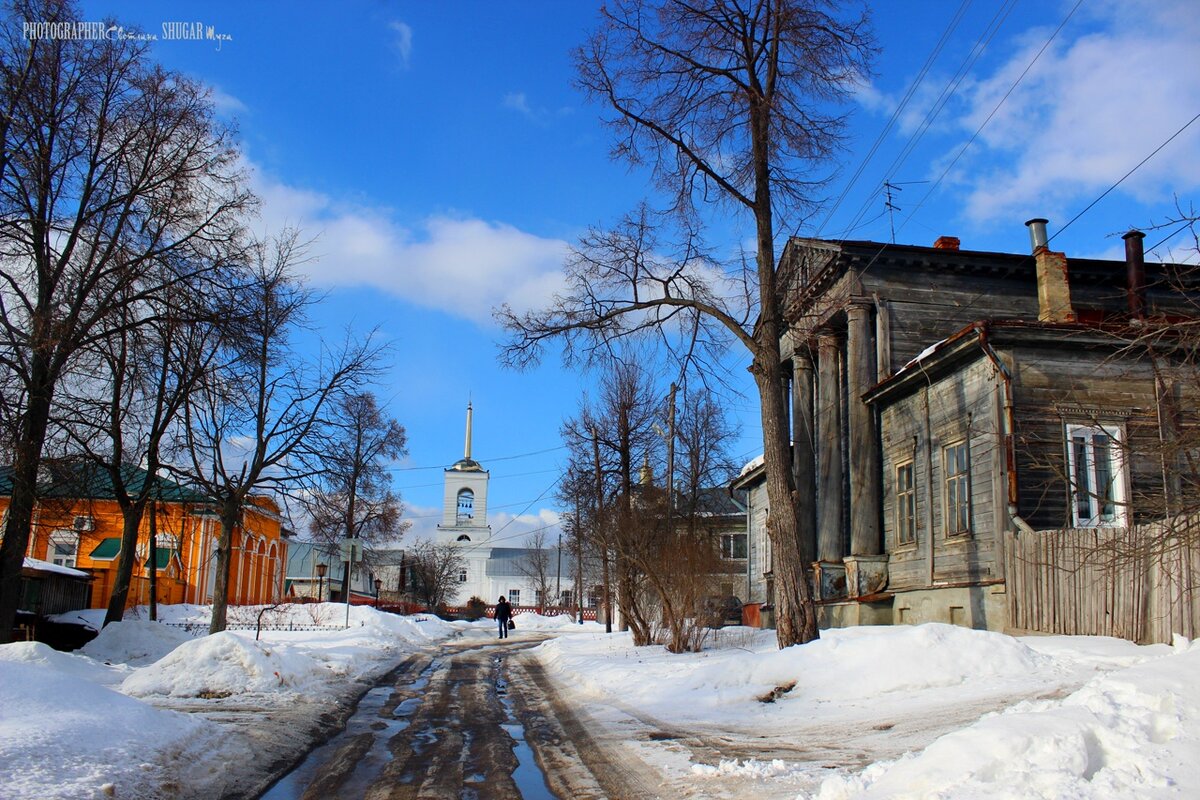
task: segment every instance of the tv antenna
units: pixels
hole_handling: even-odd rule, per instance
[[[902,191],[902,186],[928,183],[930,181],[924,180],[918,181],[896,182],[885,180],[884,184],[885,190],[885,205],[889,218],[889,222],[891,233],[891,243],[895,244],[894,212],[901,211],[900,207],[894,204],[893,191],[898,193]]]

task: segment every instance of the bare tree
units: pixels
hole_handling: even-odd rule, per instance
[[[183,405],[211,365],[219,349],[219,329],[212,320],[223,312],[203,307],[204,294],[178,288],[168,297],[156,298],[138,306],[124,305],[115,313],[128,317],[140,311],[151,320],[139,326],[119,326],[114,335],[88,348],[88,364],[94,364],[94,376],[88,380],[68,381],[63,394],[71,396],[68,403],[76,412],[67,426],[77,447],[105,474],[122,515],[121,549],[104,625],[122,619],[132,578],[138,536],[147,510],[153,510],[153,504],[167,498],[159,476],[171,432],[180,422]],[[152,529],[150,551],[153,556],[155,544]]]
[[[391,488],[392,477],[386,464],[405,455],[407,438],[404,427],[383,413],[373,392],[350,393],[338,398],[327,430],[322,432],[320,469],[309,491],[302,500],[310,518],[310,528],[317,540],[331,545],[342,539],[360,539],[367,546],[376,547],[397,541],[410,524],[400,519],[403,509],[401,499]],[[345,585],[349,585],[349,564],[346,565]]]
[[[713,394],[702,388],[686,391],[673,433],[677,441],[676,452],[677,473],[675,503],[677,512],[694,533],[705,490],[725,486],[737,472],[728,450],[737,433],[736,427],[730,424],[727,414]]]
[[[145,43],[128,40],[24,39],[21,21],[72,21],[82,16],[72,2],[27,0],[10,6],[0,33],[0,309],[0,363],[13,460],[12,495],[0,553],[0,642],[9,641],[16,608],[22,559],[29,540],[36,480],[60,382],[81,349],[133,323],[111,313],[116,306],[155,296],[219,262],[212,249],[240,235],[242,211],[252,202],[241,181],[229,131],[214,118],[207,91],[191,80],[150,64]]]
[[[865,17],[843,21],[821,0],[617,0],[601,9],[602,22],[592,38],[575,53],[580,85],[594,99],[606,105],[615,135],[614,156],[634,164],[648,164],[658,185],[672,195],[678,228],[669,249],[641,211],[611,233],[595,232],[584,239],[567,268],[567,291],[544,311],[522,315],[503,307],[496,314],[511,336],[502,358],[517,368],[537,361],[548,339],[565,340],[567,360],[607,348],[614,339],[678,329],[715,337],[722,332],[745,349],[759,394],[776,579],[778,642],[781,648],[818,637],[815,612],[799,544],[798,501],[790,465],[788,413],[782,394],[781,336],[785,331],[782,293],[789,278],[777,271],[775,251],[780,219],[812,210],[817,181],[811,167],[831,155],[839,144],[843,118],[828,110],[845,98],[866,68],[871,48]],[[729,301],[730,287],[721,285],[722,268],[706,263],[698,232],[699,208],[712,202],[751,216],[756,229],[753,261],[724,276],[745,290],[739,300]],[[681,353],[691,359],[697,351],[689,344]]]
[[[314,296],[298,282],[291,270],[304,258],[304,248],[294,231],[272,240],[259,242],[253,252],[249,283],[236,294],[242,309],[230,345],[234,354],[221,369],[209,374],[186,404],[188,451],[192,465],[190,478],[213,499],[220,524],[210,633],[225,629],[233,535],[252,494],[265,491],[284,492],[319,473],[323,456],[321,431],[328,430],[336,413],[336,398],[359,392],[376,371],[379,349],[368,342],[348,342],[336,351],[323,351],[316,361],[306,361],[294,353],[290,336],[302,323]]]
[[[430,541],[422,541],[415,546],[410,553],[409,562],[412,579],[411,593],[431,611],[442,609],[460,581],[460,573],[465,568],[466,562],[459,548],[449,544],[438,545]]]
[[[546,547],[546,534],[544,530],[539,530],[532,533],[526,541],[525,546],[528,552],[521,558],[517,566],[519,570],[528,580],[535,593],[538,605],[539,613],[544,612],[552,583],[552,578],[550,570],[550,552]]]

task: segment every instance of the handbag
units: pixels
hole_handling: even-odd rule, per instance
[[[515,625],[514,621],[510,618],[508,621],[508,629],[511,630],[515,629]]]

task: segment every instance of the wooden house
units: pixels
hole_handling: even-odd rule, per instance
[[[1032,220],[1030,255],[962,250],[957,239],[942,236],[932,248],[861,241],[790,240],[779,266],[787,281],[785,354],[790,370],[794,473],[801,502],[801,545],[814,564],[814,581],[824,625],[935,620],[996,629],[1008,628],[1013,598],[1006,596],[1005,566],[1014,536],[1037,531],[1125,528],[1165,516],[1173,498],[1200,490],[1184,470],[1165,462],[1163,442],[1183,440],[1196,426],[1197,387],[1183,344],[1169,341],[1177,322],[1198,319],[1200,280],[1181,265],[1144,263],[1140,233],[1127,234],[1125,261],[1068,258],[1047,248],[1045,220]],[[1149,331],[1161,331],[1152,354],[1144,345]],[[740,485],[753,490],[753,469]],[[1183,466],[1185,453],[1170,453]]]
[[[91,592],[83,607],[106,608],[115,578],[121,543],[122,515],[107,472],[73,463],[46,469],[39,484],[27,556],[85,572],[92,577]],[[155,572],[156,600],[161,603],[211,603],[215,578],[215,551],[220,526],[208,497],[160,476],[156,509],[156,547],[152,560],[149,551],[149,511],[143,519],[138,541],[137,559],[127,602],[129,606],[148,603],[151,569]],[[234,535],[228,598],[231,604],[255,604],[279,601],[282,594],[287,542],[278,507],[271,498],[253,496]],[[12,490],[7,471],[0,471],[0,515],[6,512]],[[147,474],[137,467],[125,467],[127,484],[136,490]]]

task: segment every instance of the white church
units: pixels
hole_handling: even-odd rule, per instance
[[[442,520],[437,529],[436,543],[458,547],[466,564],[460,572],[457,589],[447,601],[450,606],[463,607],[471,597],[478,597],[491,606],[503,595],[513,606],[534,607],[543,604],[533,580],[529,577],[531,557],[537,552],[523,547],[502,547],[494,544],[512,540],[508,535],[495,540],[487,518],[489,473],[471,454],[473,414],[472,404],[467,405],[464,457],[445,470]],[[572,604],[574,581],[574,555],[548,546],[544,551],[548,557],[548,595],[544,605],[566,607]]]

